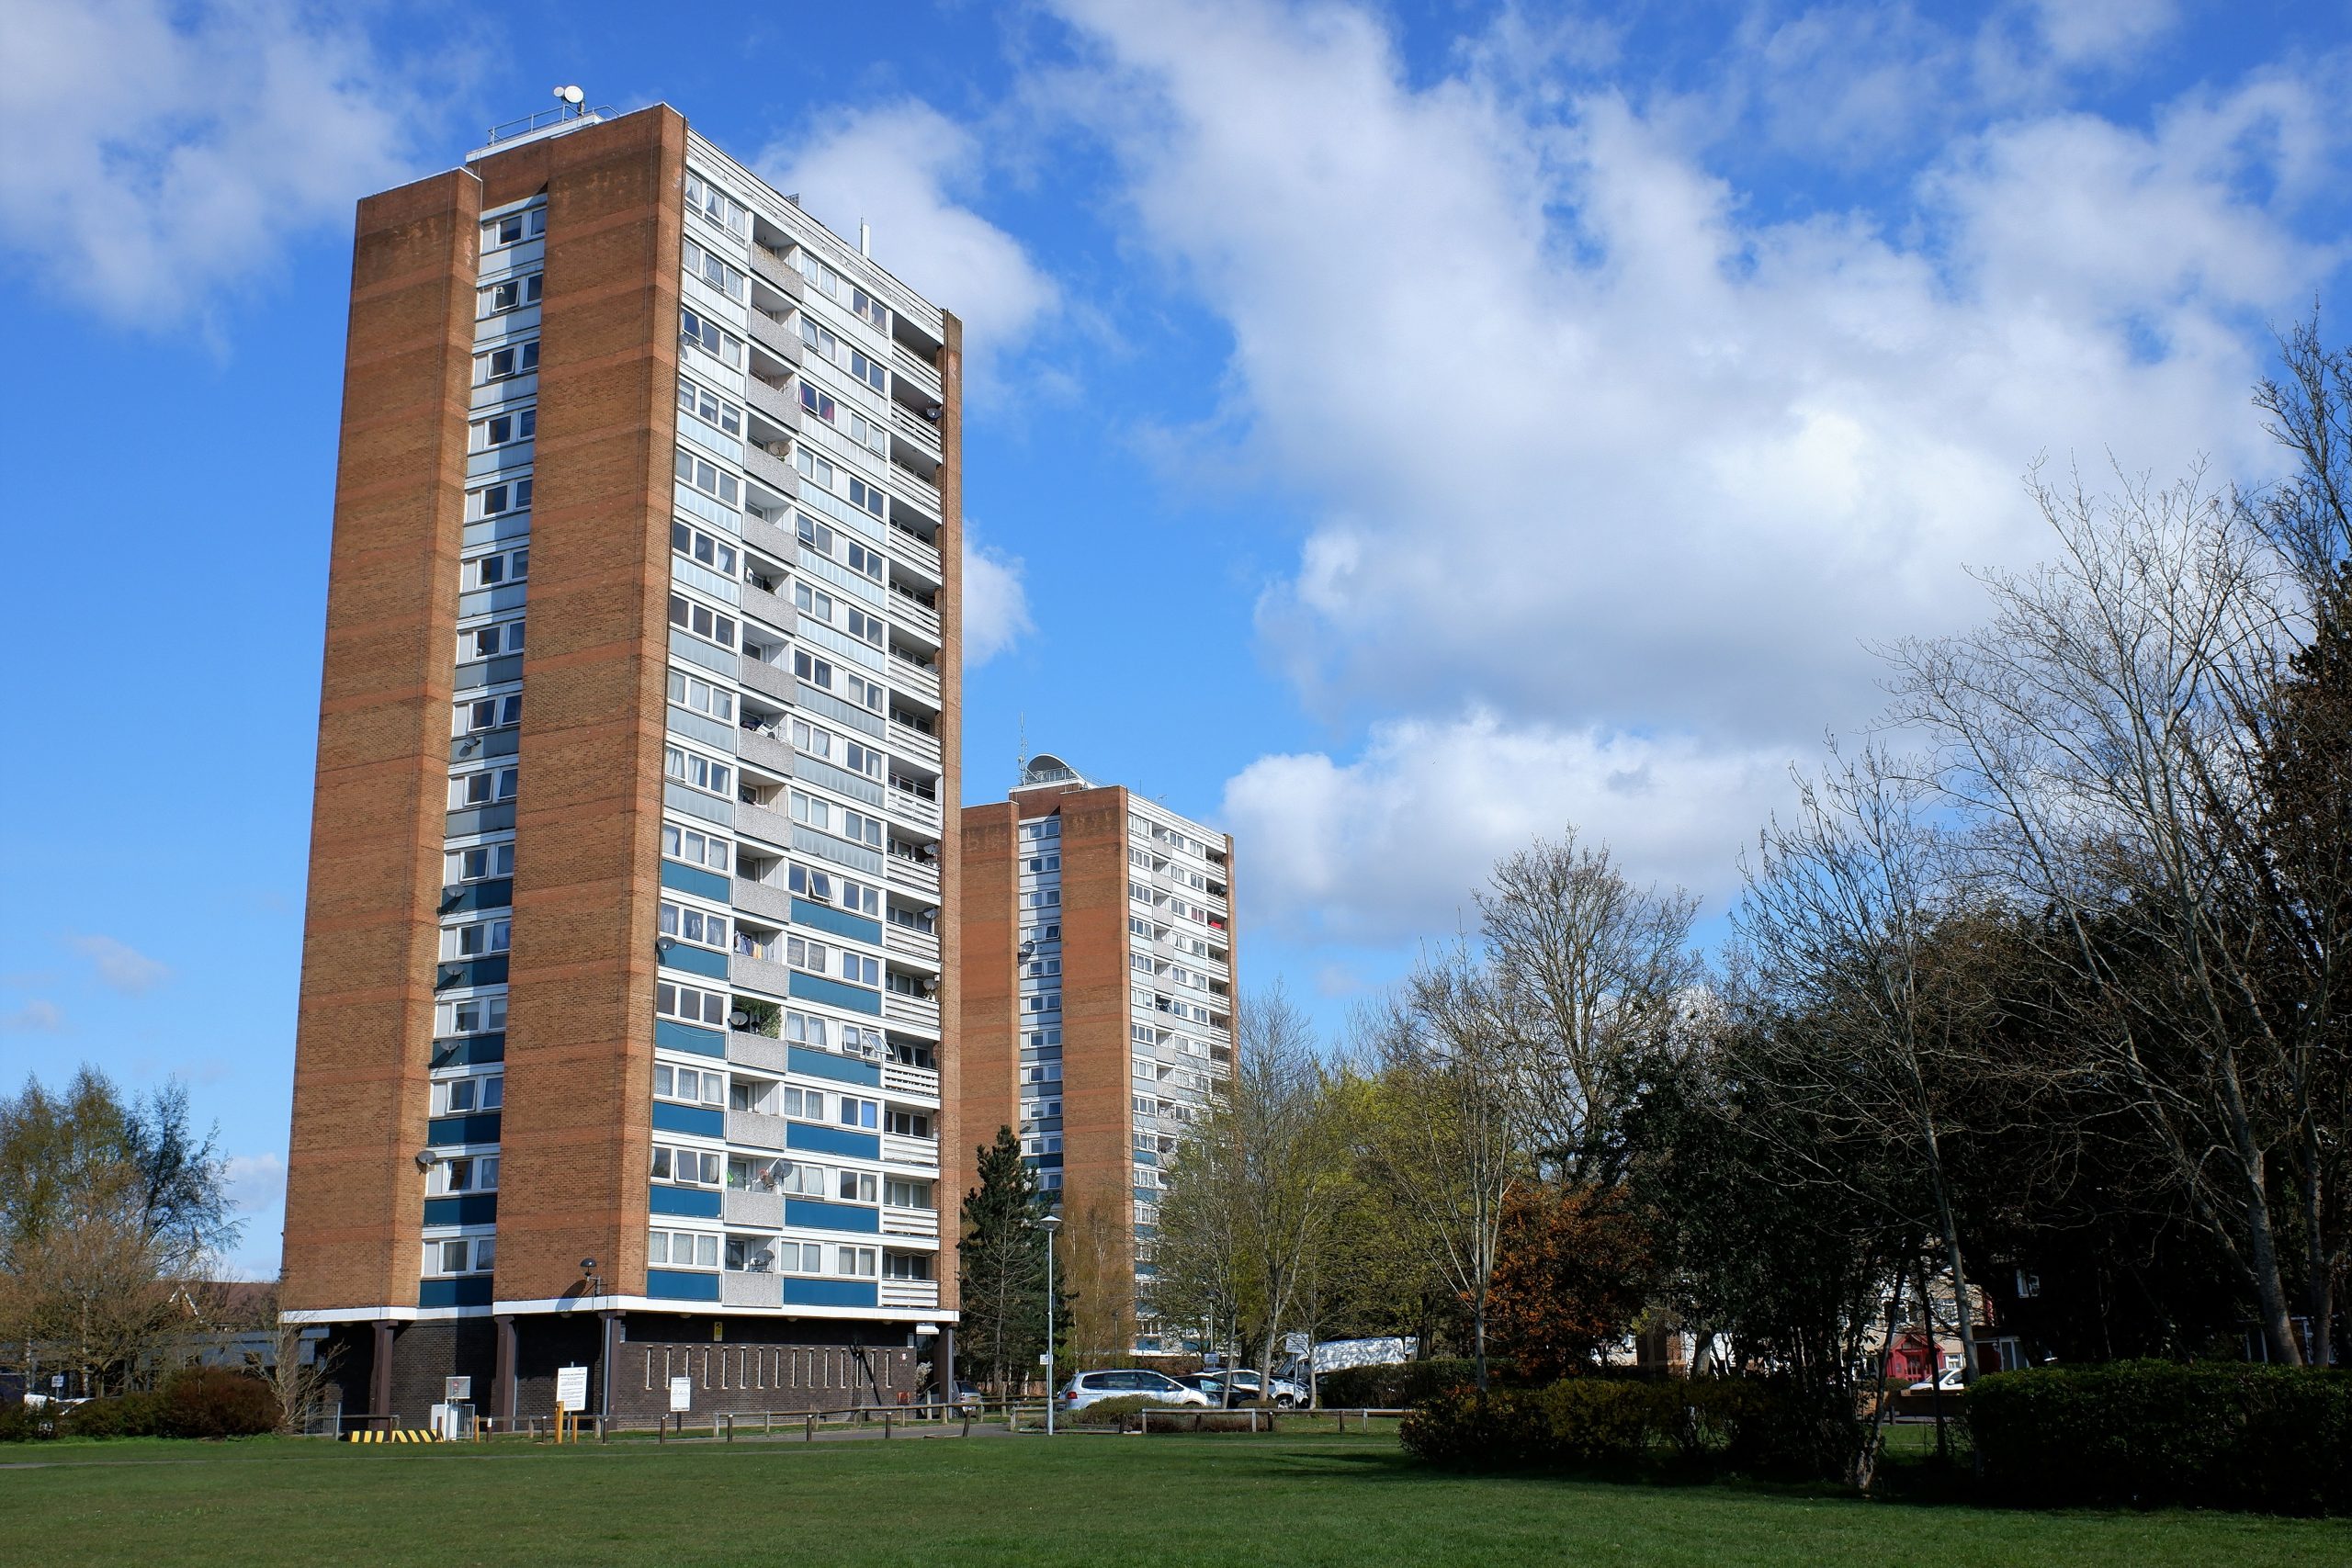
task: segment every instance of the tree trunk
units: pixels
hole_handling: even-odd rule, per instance
[[[1941,1395],[1941,1371],[1939,1348],[1938,1344],[1929,1284],[1930,1270],[1923,1265],[1918,1275],[1917,1294],[1929,1356],[1929,1376],[1930,1398],[1936,1429],[1938,1460],[1939,1464],[1950,1464],[1949,1438]]]
[[[2266,1186],[2266,1158],[2254,1135],[2233,1056],[2224,1056],[2221,1077],[2223,1104],[2244,1188],[2243,1200],[2248,1232],[2249,1265],[2273,1359],[2291,1367],[2305,1364],[2301,1348],[2294,1335],[2280,1271],[2276,1238]]]
[[[1482,1280],[1474,1293],[1474,1354],[1476,1392],[1483,1396],[1487,1392],[1488,1373],[1487,1352],[1487,1288]]]
[[[1897,1314],[1907,1280],[1908,1258],[1899,1267],[1886,1311],[1885,1330],[1875,1378],[1872,1413],[1861,1448],[1853,1467],[1852,1481],[1856,1489],[1867,1494],[1873,1483],[1882,1432],[1887,1411],[1887,1373],[1894,1348]]]

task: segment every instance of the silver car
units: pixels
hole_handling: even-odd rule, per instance
[[[1172,1405],[1208,1406],[1211,1403],[1204,1394],[1156,1371],[1138,1368],[1078,1372],[1065,1384],[1057,1398],[1057,1408],[1065,1413],[1078,1411],[1102,1400],[1140,1396]]]

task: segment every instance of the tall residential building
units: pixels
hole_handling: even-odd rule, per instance
[[[1231,1078],[1234,977],[1230,838],[1116,785],[1094,785],[1055,756],[1031,760],[1007,802],[964,807],[961,816],[963,885],[957,1034],[963,1067],[959,1124],[967,1143],[986,1142],[1005,1125],[1016,1130],[1027,1162],[1061,1203],[1060,1248],[1079,1299],[1080,1335],[1146,1354],[1176,1350],[1183,1327],[1158,1322],[1151,1308],[1152,1250],[1165,1163]]]
[[[459,168],[367,198],[357,209],[285,1233],[284,1308],[330,1357],[346,1412],[421,1421],[450,1375],[470,1376],[476,1406],[510,1418],[549,1411],[559,1368],[586,1367],[590,1411],[654,1413],[684,1376],[696,1410],[831,1407],[909,1393],[954,1331],[953,1269],[940,1267],[941,1147],[957,1145],[956,1059],[942,1033],[942,976],[954,974],[957,849],[942,812],[958,795],[960,325],[697,134],[671,108],[619,115],[563,109],[499,130]]]

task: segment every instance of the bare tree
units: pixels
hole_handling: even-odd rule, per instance
[[[1337,1118],[1345,1100],[1329,1092],[1311,1023],[1280,987],[1243,998],[1237,1017],[1235,1073],[1228,1098],[1234,1144],[1236,1237],[1257,1310],[1261,1370],[1271,1378],[1281,1328],[1295,1313],[1344,1188],[1348,1140]]]
[[[2109,501],[2035,477],[2031,490],[2060,547],[2056,561],[2028,573],[1979,573],[1995,604],[1991,624],[1962,637],[1905,643],[1892,650],[1896,719],[1918,725],[1939,746],[1937,773],[1949,798],[1974,819],[1977,865],[2025,908],[2048,911],[2046,957],[2068,969],[2100,1010],[2053,1034],[2080,1051],[2083,1077],[2116,1087],[2192,1209],[2244,1271],[2276,1359],[2303,1359],[2289,1314],[2272,1189],[2275,1161],[2297,1150],[2296,1128],[2312,1123],[2308,1079],[2296,1066],[2295,1003],[2272,959],[2249,827],[2260,818],[2263,716],[2296,649],[2292,575],[2243,507],[2206,488],[2199,475],[2164,490],[2125,479]]]
[[[1536,1176],[1530,1149],[1534,1123],[1526,1087],[1531,1076],[1521,1032],[1512,1028],[1504,988],[1468,949],[1460,946],[1424,961],[1397,995],[1366,1020],[1362,1030],[1380,1069],[1374,1111],[1358,1135],[1362,1160],[1405,1225],[1441,1264],[1441,1272],[1471,1311],[1477,1387],[1487,1387],[1487,1308],[1506,1208],[1515,1189]]]
[[[1954,950],[1969,922],[1948,876],[1942,835],[1924,818],[1924,787],[1895,772],[1875,748],[1845,759],[1834,744],[1819,780],[1798,775],[1796,812],[1767,824],[1734,923],[1746,950],[1758,998],[1792,1022],[1756,1030],[1750,1060],[1769,1078],[1771,1092],[1804,1114],[1801,1125],[1824,1136],[1788,1150],[1790,1173],[1804,1179],[1848,1180],[1850,1170],[1869,1170],[1871,1195],[1936,1237],[1958,1302],[1964,1377],[1973,1377],[1977,1362],[1957,1207],[1945,1146],[1964,1107],[1981,1102],[1982,1055],[1973,1049],[1973,1022],[1987,1004],[1974,967]],[[1849,1165],[1827,1153],[1860,1143],[1890,1156]],[[1886,1189],[1877,1175],[1890,1165],[1917,1173],[1917,1187]],[[1915,1191],[1928,1212],[1910,1213]]]
[[[1689,940],[1698,901],[1685,893],[1634,886],[1613,863],[1607,848],[1584,848],[1571,827],[1557,842],[1543,840],[1498,862],[1487,889],[1477,896],[1483,938],[1498,994],[1497,1010],[1515,1035],[1527,1072],[1532,1130],[1544,1161],[1569,1181],[1588,1180],[1627,1082],[1622,1068],[1629,1055],[1657,1044],[1671,1032],[1681,998],[1700,979],[1702,966]]]

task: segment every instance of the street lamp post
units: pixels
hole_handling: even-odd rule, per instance
[[[1028,1222],[1032,1226],[1045,1232],[1047,1243],[1046,1324],[1046,1365],[1047,1369],[1046,1434],[1049,1438],[1056,1433],[1055,1408],[1055,1390],[1052,1381],[1055,1371],[1054,1346],[1055,1314],[1055,1235],[1060,1223],[1059,1215],[1048,1213]]]

